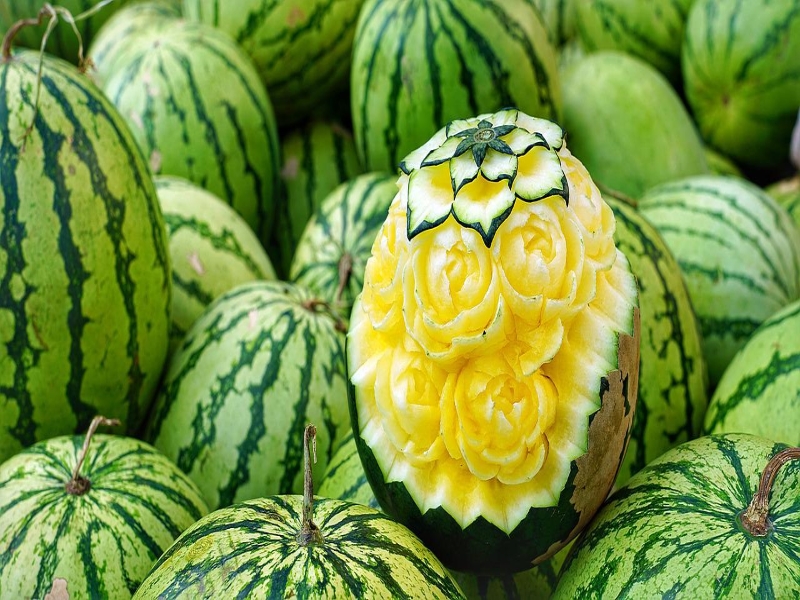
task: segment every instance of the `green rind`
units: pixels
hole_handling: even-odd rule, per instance
[[[276,222],[273,239],[276,261],[282,273],[288,276],[297,245],[306,225],[326,197],[339,185],[363,172],[359,163],[352,133],[333,121],[313,121],[286,134],[281,140],[282,167],[280,172],[282,187],[281,197],[276,203]]]
[[[616,218],[615,243],[625,254],[637,279],[640,297],[641,346],[638,396],[628,448],[616,481],[616,486],[621,486],[637,471],[675,445],[695,438],[700,434],[708,402],[706,365],[702,352],[702,339],[686,286],[681,276],[680,267],[658,232],[630,205],[607,195],[605,199],[613,209]]]
[[[765,321],[753,334],[733,359],[723,375],[710,403],[704,426],[705,433],[743,432],[794,445],[800,445],[800,300],[789,305]]]
[[[707,163],[711,174],[716,175],[727,175],[739,177],[744,177],[737,165],[730,159],[707,145],[704,149]]]
[[[49,53],[75,64],[79,62],[79,40],[71,26],[61,14],[56,24],[49,35],[45,50]],[[44,3],[39,0],[4,0],[0,5],[0,38],[11,25],[23,19],[36,18]],[[76,22],[76,26],[81,37],[84,57],[89,46],[101,27],[112,15],[126,4],[129,0],[116,0],[102,8],[90,17]],[[50,18],[46,18],[41,26],[23,28],[15,38],[15,45],[39,50]],[[68,10],[74,18],[82,13],[93,8],[98,4],[98,0],[62,0],[50,4]]]
[[[743,179],[719,176],[689,178],[656,187],[643,196],[638,205],[643,216],[655,226],[680,265],[701,330],[710,386],[715,387],[729,362],[761,323],[780,309],[800,297],[800,234],[787,212],[763,191]]]
[[[396,172],[400,162],[407,154],[420,146],[449,121],[513,106],[530,115],[557,120],[561,113],[560,91],[555,52],[533,0],[367,0],[362,8],[354,42],[350,88],[354,131],[360,159],[366,170]]]
[[[800,228],[800,176],[794,176],[794,177],[780,181],[767,187],[765,191],[774,198],[789,212],[798,228]]]
[[[154,174],[184,177],[227,201],[263,240],[268,240],[273,228],[275,197],[278,190],[278,136],[270,100],[251,62],[227,35],[209,26],[173,19],[159,19],[154,26],[134,29],[115,52],[106,53],[106,63],[113,66],[113,72],[104,83],[103,89],[127,121]]]
[[[692,0],[670,0],[658,2],[643,2],[639,0],[584,0],[577,3],[576,16],[578,34],[585,48],[590,52],[601,50],[616,50],[638,57],[656,68],[674,85],[679,86],[681,81],[681,48],[686,20]]]
[[[789,142],[800,104],[800,0],[696,0],[689,14],[682,51],[682,64],[686,96],[704,140],[712,146],[743,165],[774,170],[789,164]]]
[[[362,290],[365,266],[370,256],[374,240],[387,216],[389,207],[397,192],[397,176],[381,173],[371,173],[356,177],[338,187],[326,197],[307,225],[299,242],[290,270],[290,281],[305,286],[336,309],[343,319],[349,318],[354,300]],[[342,272],[343,265],[349,268]]]
[[[363,0],[305,0],[301,2],[281,2],[257,0],[184,0],[184,12],[187,18],[217,27],[230,35],[251,58],[268,90],[282,127],[299,122],[328,101],[335,102],[347,85],[355,26]]]
[[[217,299],[194,324],[172,358],[145,436],[195,481],[212,509],[247,499],[303,490],[302,443],[304,426],[309,422],[317,424],[317,484],[338,441],[349,428],[345,383],[344,340],[338,322],[314,302],[309,291],[287,283],[264,281],[240,285]]]
[[[550,40],[554,47],[558,48],[572,39],[576,33],[576,20],[577,4],[576,0],[534,0],[533,3],[539,11],[548,34]]]
[[[84,440],[83,436],[61,437],[36,444],[0,465],[0,598],[45,598],[57,579],[64,580],[69,598],[130,598],[157,559],[184,530],[208,512],[198,489],[176,466],[150,446],[134,439],[97,434],[93,438],[81,474],[91,482],[91,489],[82,496],[69,495],[64,488],[74,468]]]
[[[772,529],[765,538],[757,538],[744,531],[738,516],[749,503],[757,487],[759,477],[770,457],[784,446],[745,433],[699,438],[674,448],[635,475],[626,486],[615,493],[575,544],[564,566],[553,599],[596,598],[640,598],[663,597],[698,600],[709,598],[792,598],[800,595],[800,562],[798,558],[800,522],[800,466],[797,461],[787,464],[778,472],[769,501]]]
[[[21,50],[8,61],[0,61],[0,461],[41,439],[84,430],[97,413],[120,419],[130,432],[136,430],[148,409],[166,359],[170,314],[170,267],[164,225],[153,183],[127,126],[101,92],[68,63],[45,57],[35,121],[33,106],[40,54]],[[22,150],[24,132],[32,122],[33,126]]]
[[[189,598],[210,597],[243,598],[354,599],[373,598],[463,599],[461,591],[438,560],[410,531],[374,509],[359,505],[318,497],[313,504],[313,520],[322,534],[323,542],[303,547],[296,542],[296,535],[301,530],[302,496],[274,496],[243,503],[211,513],[188,530],[167,550],[138,591],[135,598]]]
[[[653,67],[640,59],[615,51],[601,51],[587,55],[563,72],[564,110],[563,127],[568,134],[569,146],[574,155],[584,163],[596,182],[636,199],[649,188],[661,183],[685,177],[708,173],[703,146],[698,132],[689,114],[669,82]]]
[[[169,239],[169,248],[172,267],[172,321],[170,331],[170,349],[173,353],[187,331],[213,300],[238,285],[252,281],[276,279],[275,273],[270,260],[254,232],[231,207],[209,192],[181,178],[160,176],[154,179]]]

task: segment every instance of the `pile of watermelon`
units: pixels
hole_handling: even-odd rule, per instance
[[[0,294],[0,598],[176,598],[180,597],[435,598],[799,597],[800,588],[800,253],[800,0],[263,0],[5,0],[0,3]],[[514,247],[509,230],[534,217],[563,224],[564,245],[547,255],[544,226]],[[534,421],[524,421],[522,402],[505,408],[508,389],[538,395]]]

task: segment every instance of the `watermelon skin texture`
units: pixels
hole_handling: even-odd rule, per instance
[[[177,19],[157,18],[135,29],[116,50],[105,53],[106,64],[113,65],[113,73],[102,81],[102,89],[127,121],[154,175],[171,175],[185,178],[226,200],[264,241],[268,240],[273,228],[275,198],[278,192],[279,147],[276,123],[270,100],[251,62],[228,36],[210,26]],[[103,72],[106,67],[101,64],[97,67]]]
[[[38,113],[23,153],[20,144],[25,130],[34,118],[32,91],[35,87],[40,54],[22,50],[0,65],[0,313],[0,461],[39,440],[85,430],[96,413],[121,419],[128,431],[136,431],[149,407],[166,359],[171,297],[170,266],[164,225],[153,182],[125,122],[100,91],[71,65],[45,56]]]
[[[252,60],[269,92],[282,127],[299,122],[329,102],[338,102],[342,92],[346,90],[355,26],[363,0],[293,0],[278,2],[266,2],[262,0],[183,0],[184,13],[187,18],[217,27],[230,35]]]
[[[253,498],[282,493],[299,493],[303,486],[302,457],[303,429],[307,423],[318,423],[316,477],[317,485],[336,445],[350,427],[345,381],[344,338],[337,320],[315,303],[309,291],[284,282],[260,281],[240,285],[215,300],[194,324],[171,360],[145,436],[195,481],[212,509]]]
[[[276,224],[271,246],[275,248],[273,255],[281,272],[288,276],[297,245],[308,222],[327,196],[339,185],[362,173],[352,133],[334,121],[316,120],[282,135],[281,142],[282,167],[280,172],[282,192],[276,208]]]
[[[301,547],[295,537],[301,529],[302,496],[274,496],[249,501],[213,512],[185,532],[161,557],[134,597],[142,600],[154,598],[288,598],[329,600],[373,598],[442,599],[463,599],[463,594],[436,557],[407,529],[375,510],[364,506],[323,498],[314,499],[313,520],[321,531],[324,542]]]
[[[800,78],[796,75],[800,69],[800,0],[696,0],[689,13],[682,49],[682,65],[685,94],[703,138],[707,143],[744,166],[775,171],[789,166],[789,149],[791,134],[800,104]]]
[[[370,256],[373,243],[388,213],[389,207],[398,190],[396,183],[397,177],[387,173],[371,173],[358,176],[339,186],[328,195],[307,225],[300,239],[290,270],[290,280],[309,289],[333,306],[344,320],[349,318],[354,300],[363,288],[365,266]],[[343,281],[341,269],[343,261],[349,261],[349,272]]]
[[[80,473],[91,481],[91,489],[81,496],[67,494],[64,486],[71,476],[84,440],[84,436],[65,436],[38,443],[0,465],[0,598],[44,598],[58,579],[64,580],[69,598],[130,598],[157,559],[183,531],[207,513],[208,509],[197,488],[174,464],[150,446],[132,438],[95,434]]]
[[[800,301],[796,301],[771,317],[760,326],[734,358],[725,372],[711,400],[704,427],[704,433],[744,432],[795,445],[800,445]]]
[[[563,567],[553,600],[581,598],[640,598],[663,597],[698,600],[714,598],[796,598],[800,593],[800,564],[797,559],[800,525],[800,465],[795,461],[787,464],[778,471],[769,502],[773,530],[767,537],[757,538],[745,531],[739,521],[739,513],[746,508],[757,488],[759,477],[770,457],[786,446],[744,433],[701,437],[676,447],[643,469],[611,497],[592,523],[576,542]]]
[[[361,11],[354,41],[350,87],[353,124],[359,157],[365,170],[396,172],[400,162],[406,155],[420,146],[449,121],[513,106],[530,115],[555,120],[561,115],[561,102],[555,50],[550,42],[541,17],[532,0],[454,0],[446,2],[434,0],[367,0]]]
[[[257,280],[274,280],[276,276],[269,258],[255,234],[239,215],[226,203],[209,192],[181,178],[160,175],[154,179],[168,234],[172,271],[173,296],[172,301],[172,324],[170,330],[170,354],[177,348],[186,332],[213,300],[238,285]]]
[[[800,233],[784,208],[759,188],[743,179],[723,176],[690,177],[650,189],[638,204],[640,212],[659,232],[680,265],[702,333],[703,347],[712,391],[735,354],[764,320],[800,296]]]
[[[672,447],[700,435],[708,403],[706,366],[702,351],[701,334],[678,263],[657,231],[629,204],[606,194],[605,198],[613,210],[616,218],[615,243],[625,254],[638,281],[641,327],[639,390],[628,447],[616,481],[617,486],[622,485],[637,471]]]

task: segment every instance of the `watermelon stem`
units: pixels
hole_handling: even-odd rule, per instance
[[[322,312],[333,318],[335,322],[335,330],[346,333],[348,328],[347,323],[332,310],[328,302],[317,298],[312,298],[302,302],[301,306],[308,311],[316,313]]]
[[[111,419],[101,416],[95,416],[89,427],[82,447],[80,451],[70,480],[66,482],[65,489],[68,494],[79,496],[88,492],[91,487],[91,483],[89,479],[80,475],[80,470],[85,460],[90,442],[97,429],[100,425],[109,426],[115,426],[120,425],[119,419]]]
[[[312,423],[306,426],[304,433],[304,487],[302,520],[301,529],[296,538],[297,542],[302,546],[306,546],[323,542],[322,535],[318,527],[313,521],[313,489],[312,466],[312,453],[313,455],[313,461],[316,462],[316,428]]]
[[[637,208],[638,204],[637,200],[629,196],[618,190],[609,187],[597,181],[596,184],[601,193],[601,194],[610,196],[625,203],[633,208]]]
[[[352,256],[349,252],[345,252],[341,257],[338,264],[338,271],[339,281],[336,292],[335,299],[337,303],[341,302],[342,297],[344,290],[347,286],[353,273],[354,260]]]
[[[764,537],[772,530],[772,524],[768,519],[769,513],[769,496],[778,470],[785,464],[791,460],[800,460],[800,447],[789,447],[775,454],[769,461],[761,475],[758,488],[749,505],[740,515],[742,526],[752,535],[758,537]]]
[[[58,17],[53,6],[46,2],[40,10],[36,17],[21,20],[16,22],[9,28],[4,37],[2,43],[2,58],[4,62],[10,60],[11,56],[11,49],[13,41],[16,36],[22,28],[37,26],[41,25],[45,17],[49,17],[51,21]],[[42,51],[46,40],[45,36],[42,46]]]

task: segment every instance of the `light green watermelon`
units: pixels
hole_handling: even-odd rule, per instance
[[[800,176],[796,175],[793,177],[782,180],[767,187],[765,191],[779,202],[789,213],[792,217],[796,225],[800,228]]]
[[[307,223],[329,193],[342,183],[363,172],[359,163],[352,133],[335,121],[315,120],[281,135],[282,168],[280,172],[282,192],[276,203],[275,229],[271,247],[282,275],[288,277],[292,260],[299,240]]]
[[[683,600],[731,598],[797,598],[800,594],[800,564],[796,550],[800,544],[800,463],[800,451],[746,433],[702,437],[682,444],[648,465],[612,496],[574,546],[563,567],[553,600],[572,600],[578,598],[669,598]],[[760,485],[759,478],[770,462],[775,480]],[[757,495],[761,501],[754,507],[753,498]]]
[[[360,14],[352,55],[351,98],[353,125],[359,156],[366,171],[396,172],[398,165],[407,154],[423,144],[449,121],[514,106],[533,116],[555,119],[561,116],[561,96],[555,51],[538,10],[531,0],[505,0],[501,3],[481,0],[366,0]]]
[[[261,281],[240,285],[218,298],[192,326],[178,351],[173,355],[150,420],[146,437],[196,482],[211,508],[268,495],[302,492],[302,433],[307,422],[321,423],[317,440],[319,480],[340,438],[351,428],[348,411],[342,323],[306,289],[283,282]]]
[[[704,354],[708,368],[710,385],[713,390],[735,353],[743,346],[759,325],[777,311],[800,297],[800,233],[787,212],[776,201],[753,184],[741,178],[718,176],[688,178],[654,187],[643,196],[638,205],[640,212],[659,232],[680,265],[702,333]]]
[[[103,56],[113,73],[104,77],[105,66],[97,58],[103,90],[127,121],[154,175],[172,175],[185,178],[208,190],[231,205],[263,240],[267,241],[273,229],[275,198],[278,192],[279,149],[276,124],[269,98],[251,61],[230,37],[210,26],[178,19],[160,18],[135,28]]]
[[[260,280],[276,279],[270,259],[253,231],[230,206],[209,192],[181,178],[166,176],[159,176],[154,179],[169,238],[169,249],[172,267],[172,322],[170,330],[171,354],[176,349],[186,332],[214,299],[240,284]]]
[[[376,236],[388,213],[389,206],[397,193],[397,176],[386,173],[371,173],[358,176],[339,186],[328,195],[307,225],[299,241],[290,271],[290,280],[311,290],[319,297],[333,306],[344,319],[348,319],[355,299],[362,289],[364,272]]]
[[[572,152],[586,165],[593,178],[601,185],[636,199],[653,185],[685,177],[708,173],[703,144],[694,123],[676,92],[662,74],[641,59],[616,51],[601,51],[589,54],[564,71],[562,79],[564,102],[563,123]]]
[[[136,431],[150,405],[167,356],[170,315],[170,267],[165,228],[153,182],[128,126],[98,88],[74,67],[58,59],[44,57],[38,107],[33,109],[40,53],[20,50],[9,59],[0,58],[0,461],[41,439],[85,430],[98,412],[121,420],[128,431]]]
[[[62,436],[38,443],[0,464],[0,598],[130,598],[154,563],[179,535],[208,511],[197,487],[171,462],[149,445],[133,438],[96,434],[84,450],[84,436]],[[101,420],[96,420],[90,428],[89,438]]]
[[[794,445],[800,445],[800,301],[796,301],[766,320],[753,334],[733,359],[724,373],[712,398],[706,415],[704,429],[706,433],[743,432]]]

